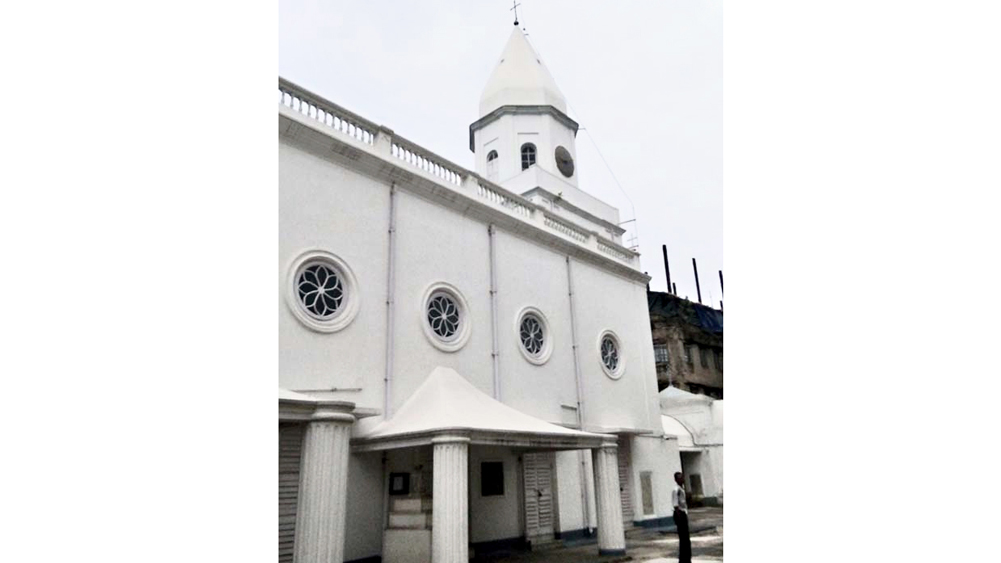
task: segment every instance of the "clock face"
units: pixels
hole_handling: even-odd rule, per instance
[[[574,172],[574,163],[573,158],[567,149],[562,146],[558,146],[555,151],[555,159],[559,170],[564,176],[568,178],[572,176]]]

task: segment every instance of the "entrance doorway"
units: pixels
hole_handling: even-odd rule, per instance
[[[525,514],[526,538],[533,546],[554,541],[556,525],[555,470],[555,457],[553,452],[524,453],[522,457]]]

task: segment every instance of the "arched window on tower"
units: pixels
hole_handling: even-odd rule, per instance
[[[522,170],[525,170],[536,163],[536,148],[534,144],[526,143],[521,146],[521,152]]]
[[[490,150],[487,155],[487,178],[493,181],[497,181],[497,164],[498,154],[496,150]]]

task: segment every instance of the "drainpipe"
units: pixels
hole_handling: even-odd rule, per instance
[[[489,246],[490,274],[490,287],[492,346],[493,392],[495,400],[501,401],[501,393],[499,363],[499,352],[497,318],[497,288],[496,265],[495,230],[494,224],[488,225]]]
[[[578,349],[578,341],[576,328],[574,298],[571,261],[569,256],[566,257],[569,301],[570,309],[570,321],[572,340],[572,348],[577,399],[577,420],[579,429],[584,432],[584,403]],[[584,517],[584,526],[590,533],[590,513],[588,500],[586,461],[584,451],[579,452],[582,505],[582,513]]]
[[[396,186],[395,181],[391,186],[389,201],[388,257],[387,278],[387,297],[386,301],[387,309],[386,368],[384,383],[384,418],[388,419],[391,415],[391,389],[393,369],[394,316],[395,270],[395,238],[396,216],[395,200]]]

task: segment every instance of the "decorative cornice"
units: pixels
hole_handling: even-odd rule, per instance
[[[352,440],[352,450],[357,452],[386,450],[429,445],[450,441],[466,441],[475,445],[487,445],[511,447],[529,447],[564,450],[597,448],[606,442],[615,445],[615,437],[610,435],[574,436],[508,432],[463,428],[449,428],[370,440],[356,438]]]
[[[475,152],[474,138],[474,132],[481,128],[505,115],[550,115],[563,125],[573,130],[575,137],[579,128],[579,124],[562,112],[553,106],[549,105],[533,105],[529,106],[513,105],[505,105],[494,110],[469,125],[469,147],[472,152]]]
[[[588,220],[601,225],[620,235],[624,234],[626,230],[615,224],[592,214],[585,210],[579,207],[574,205],[565,199],[539,186],[537,186],[521,194],[524,198],[529,198],[536,193],[546,194],[548,200],[558,203],[559,206],[565,208],[582,217]]]
[[[570,241],[538,226],[537,222],[524,219],[490,205],[486,200],[467,195],[469,189],[476,189],[475,184],[487,185],[501,193],[504,189],[475,174],[457,167],[465,176],[462,185],[455,185],[423,171],[408,166],[401,160],[390,155],[387,148],[385,156],[377,151],[374,146],[348,136],[331,134],[318,122],[284,105],[279,105],[279,134],[297,147],[355,170],[383,182],[395,182],[397,187],[424,199],[453,209],[465,215],[552,248],[557,252],[590,264],[629,280],[644,285],[652,278],[638,269],[606,256],[598,251]],[[541,207],[525,200],[522,206],[538,213],[546,213]],[[635,256],[631,251],[622,247],[622,251]]]

